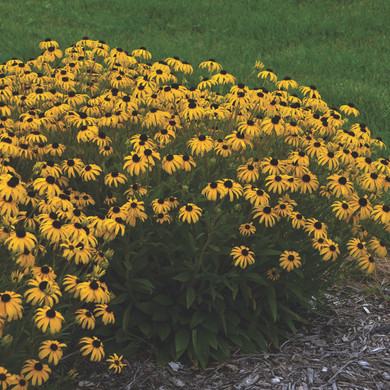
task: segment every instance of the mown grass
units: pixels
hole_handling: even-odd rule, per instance
[[[326,0],[243,0],[239,1],[223,0],[200,0],[196,2],[172,0],[116,0],[111,2],[100,0],[28,0],[13,2],[2,2],[2,14],[0,56],[1,63],[12,57],[26,59],[39,55],[38,43],[48,36],[58,41],[62,49],[85,36],[95,39],[103,39],[112,47],[120,46],[129,51],[145,45],[157,60],[176,55],[196,66],[203,60],[213,57],[240,81],[244,81],[257,59],[272,68],[280,78],[288,75],[303,85],[315,85],[330,106],[338,107],[352,101],[361,113],[359,120],[366,123],[376,136],[382,136],[386,142],[390,142],[390,92],[386,84],[389,80],[390,44],[387,38],[390,34],[390,25],[387,20],[390,13],[390,2],[386,0],[350,0],[346,1]],[[258,81],[254,75],[247,83],[253,87]]]

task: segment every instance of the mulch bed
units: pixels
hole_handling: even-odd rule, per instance
[[[179,389],[194,390],[251,390],[274,389],[289,390],[324,389],[390,389],[390,312],[386,298],[390,298],[390,289],[381,286],[381,294],[369,295],[363,291],[362,287],[348,286],[327,296],[329,303],[323,311],[326,316],[307,315],[309,323],[299,329],[296,335],[282,345],[276,353],[242,354],[238,349],[226,363],[212,364],[204,371],[177,362],[159,367],[152,358],[133,358],[128,360],[128,365],[119,376],[109,372],[105,363],[88,367],[78,377],[74,389],[103,390],[175,390]]]

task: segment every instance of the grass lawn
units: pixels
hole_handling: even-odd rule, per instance
[[[243,0],[239,1],[223,0],[201,0],[197,2],[172,0],[116,0],[111,2],[100,0],[28,0],[22,1],[2,2],[3,19],[0,28],[2,43],[0,47],[0,62],[13,58],[27,59],[39,55],[38,43],[47,37],[57,40],[63,49],[85,36],[95,39],[103,39],[112,47],[121,47],[130,51],[141,46],[147,47],[153,54],[153,61],[176,55],[188,61],[195,67],[203,60],[213,57],[242,82],[251,71],[256,59],[275,71],[279,78],[290,76],[301,85],[316,85],[324,100],[332,107],[338,107],[342,104],[353,102],[361,113],[359,120],[366,123],[376,136],[382,136],[386,142],[390,142],[390,90],[386,84],[390,78],[390,26],[388,19],[390,4],[389,0],[350,0],[346,1],[326,0]],[[254,74],[247,82],[251,87],[259,84]]]

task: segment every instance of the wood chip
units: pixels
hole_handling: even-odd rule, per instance
[[[327,296],[328,306],[321,310],[327,317],[303,313],[304,318],[308,319],[309,323],[299,329],[294,337],[282,343],[280,349],[271,353],[245,354],[238,349],[234,350],[230,359],[225,363],[210,364],[206,370],[195,370],[183,361],[175,363],[181,366],[176,372],[170,365],[159,367],[153,359],[151,352],[128,358],[129,364],[120,375],[108,372],[106,363],[93,364],[88,362],[81,370],[76,383],[95,383],[94,389],[105,390],[176,390],[182,388],[189,390],[257,390],[274,389],[278,390],[377,389],[390,389],[390,314],[385,297],[390,294],[390,286],[383,286],[383,296],[368,296],[356,287],[346,287],[339,291],[334,291]],[[69,361],[65,359],[64,366]]]

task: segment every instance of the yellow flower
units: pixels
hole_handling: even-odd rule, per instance
[[[280,257],[279,262],[281,267],[289,272],[295,268],[299,268],[301,265],[301,259],[300,254],[294,251],[286,251],[288,250],[284,251]]]
[[[122,369],[128,364],[122,362],[123,358],[123,355],[119,356],[115,353],[109,357],[109,358],[105,360],[110,363],[109,369],[114,371],[116,373],[121,373]]]
[[[242,246],[235,246],[232,250],[230,254],[233,258],[235,267],[236,266],[240,266],[242,268],[246,268],[248,264],[254,264],[255,261],[254,256],[254,252],[250,251],[248,247]]]
[[[93,338],[85,337],[81,338],[80,344],[84,344],[80,349],[81,352],[83,356],[85,356],[91,354],[90,359],[92,361],[94,361],[99,362],[105,355],[104,349],[103,348],[103,344],[97,337],[93,336]]]

